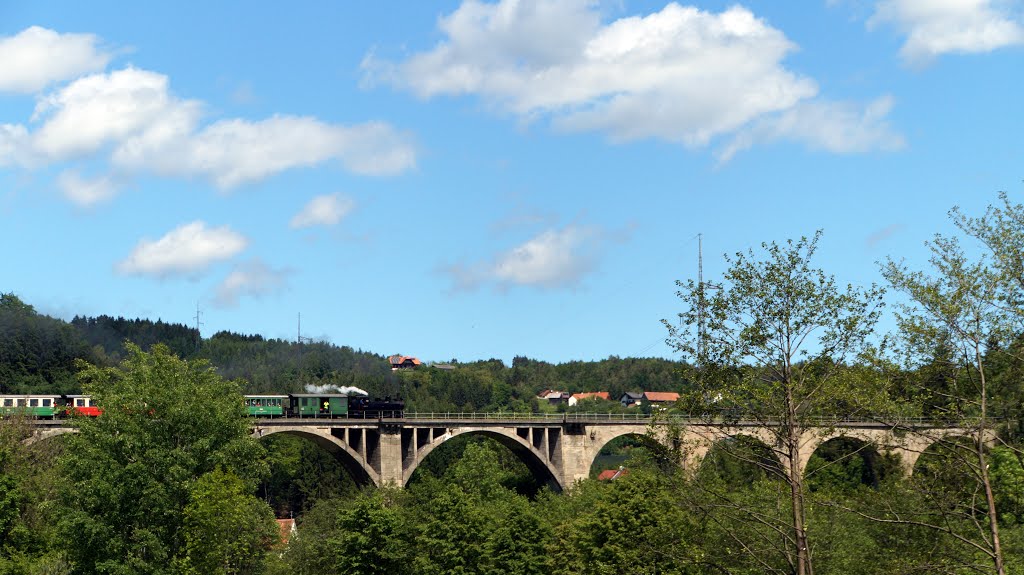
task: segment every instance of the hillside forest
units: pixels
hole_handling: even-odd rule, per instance
[[[1024,569],[1024,208],[1004,195],[982,215],[949,212],[957,233],[929,240],[930,261],[908,262],[895,256],[879,263],[886,286],[846,286],[814,263],[821,233],[726,255],[727,270],[713,291],[695,281],[678,282],[679,316],[661,321],[667,341],[682,359],[621,358],[553,364],[523,357],[437,364],[393,372],[385,355],[324,342],[299,343],[223,331],[206,338],[182,324],[104,316],[63,320],[47,316],[17,294],[0,293],[0,394],[88,393],[104,408],[102,417],[73,417],[77,433],[34,442],[32,422],[14,414],[0,420],[0,575],[105,574],[568,574],[803,575],[1019,573]],[[642,411],[654,418],[646,433],[608,443],[588,478],[561,492],[534,479],[524,462],[496,442],[474,435],[457,436],[432,452],[406,486],[357,487],[337,459],[307,440],[291,436],[252,437],[242,394],[303,392],[311,386],[355,386],[379,397],[403,397],[410,412]],[[674,391],[681,395],[675,406],[623,408],[617,401],[586,400],[571,408],[537,399],[545,389],[581,392]],[[871,422],[903,440],[934,433],[911,466],[883,447],[833,433],[848,421]],[[696,460],[683,437],[689,424],[723,430],[712,448]],[[759,438],[728,430],[738,421],[759,423],[766,432]],[[800,449],[809,432],[832,436],[809,456]],[[898,328],[885,334],[878,324],[890,312]],[[614,480],[596,480],[602,468],[622,470]],[[282,531],[275,519],[294,519],[296,528]]]

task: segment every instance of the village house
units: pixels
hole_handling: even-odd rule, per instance
[[[571,396],[568,392],[546,389],[538,394],[538,398],[547,400],[551,404],[555,405],[560,404],[568,404]]]
[[[597,477],[597,481],[612,481],[629,474],[629,470],[621,466],[617,469],[611,469],[602,471]]]
[[[643,400],[651,404],[655,405],[670,406],[679,400],[680,394],[673,392],[644,392],[643,396]]]
[[[625,392],[620,398],[619,400],[623,407],[627,407],[638,406],[643,399],[643,392]]]
[[[418,358],[411,356],[397,355],[393,355],[388,358],[392,370],[405,369],[411,369],[419,366],[423,363]]]
[[[572,394],[568,401],[568,406],[574,406],[581,401],[587,399],[598,399],[606,401],[610,400],[609,392],[585,392]]]
[[[282,544],[285,546],[294,535],[297,531],[295,520],[291,518],[287,518],[285,519],[277,519],[276,521],[278,525]]]

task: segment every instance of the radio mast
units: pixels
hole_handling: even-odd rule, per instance
[[[702,257],[702,233],[698,233],[698,282],[697,313],[698,317],[697,328],[697,363],[701,363],[705,324],[705,304]]]
[[[200,321],[201,315],[201,311],[199,306],[199,302],[197,300],[196,305],[196,314],[194,318],[196,323],[196,351],[198,355],[200,349],[201,343],[200,326],[204,324]]]
[[[704,347],[704,340],[706,329],[706,309],[707,305],[705,293],[705,289],[721,289],[721,286],[713,283],[705,283],[703,279],[702,233],[698,233],[698,280],[697,303],[697,342],[696,349],[698,366],[702,362]]]

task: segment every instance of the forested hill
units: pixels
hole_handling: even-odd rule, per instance
[[[131,341],[146,350],[159,342],[184,359],[207,359],[223,377],[243,379],[246,393],[302,391],[308,385],[356,386],[376,396],[403,396],[411,409],[437,411],[465,411],[499,409],[536,410],[536,394],[543,389],[557,389],[571,392],[608,391],[615,397],[626,391],[682,391],[680,364],[662,359],[613,357],[599,361],[556,364],[516,356],[510,367],[497,359],[452,364],[451,369],[427,367],[405,372],[392,372],[385,356],[348,347],[319,342],[298,344],[294,342],[223,331],[202,340],[195,329],[182,324],[107,316],[89,317],[77,316],[69,323],[42,314],[13,294],[0,294],[0,393],[77,392],[76,359],[103,366],[117,365],[124,355],[124,341]],[[387,350],[412,353],[416,350]]]

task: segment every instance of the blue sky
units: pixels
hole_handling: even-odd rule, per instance
[[[44,313],[60,317],[107,314],[193,324],[198,307],[205,337],[222,329],[294,340],[300,312],[303,335],[385,354],[404,353],[431,360],[531,357],[555,361],[623,356],[671,356],[660,321],[679,312],[673,281],[697,276],[697,233],[704,233],[705,278],[722,273],[722,254],[825,230],[817,263],[845,283],[881,282],[876,262],[890,256],[925,265],[924,240],[951,229],[945,214],[955,204],[977,215],[1004,190],[1021,202],[1024,111],[1024,2],[994,0],[825,0],[806,2],[695,3],[503,0],[503,2],[72,3],[0,1],[0,241],[5,246],[0,291],[15,293]]]

